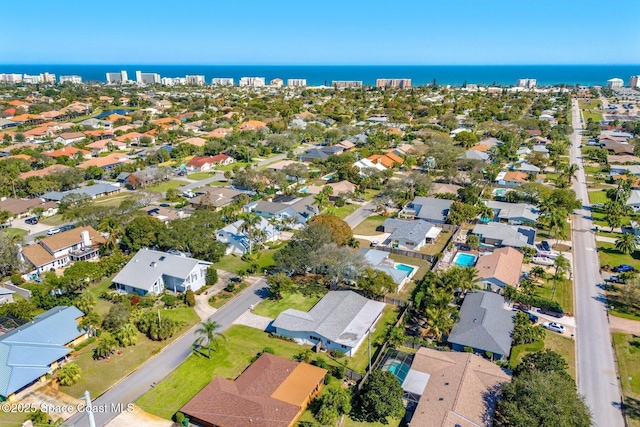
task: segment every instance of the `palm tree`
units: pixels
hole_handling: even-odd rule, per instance
[[[489,220],[493,220],[495,215],[495,211],[484,203],[482,202],[476,207],[478,215],[481,219]]]
[[[564,273],[569,271],[570,269],[570,264],[568,259],[562,254],[559,254],[554,261],[555,273],[556,275],[560,273],[564,276]]]
[[[81,369],[74,363],[68,363],[60,368],[58,375],[58,383],[63,386],[69,386],[73,385],[79,381],[81,377]]]
[[[124,347],[135,345],[137,342],[138,334],[138,330],[133,323],[126,323],[121,329],[116,332],[115,337],[118,342]]]
[[[442,340],[442,335],[447,333],[453,325],[454,321],[451,314],[451,310],[449,307],[445,308],[437,307],[429,307],[426,311],[428,331],[435,336],[438,341]]]
[[[556,244],[562,238],[566,238],[566,232],[565,227],[567,223],[567,211],[563,208],[552,208],[546,216],[546,221],[549,228],[550,232],[556,240]]]
[[[571,184],[572,180],[576,178],[577,170],[578,172],[579,168],[576,164],[568,164],[570,165],[566,165],[562,168],[562,172],[560,174],[559,179],[560,179],[566,183],[566,186],[569,186]]]
[[[254,238],[258,235],[257,230],[258,232],[257,225],[261,224],[262,218],[253,212],[249,212],[243,215],[242,214],[243,223],[240,227],[240,231],[246,231],[249,238],[249,255],[253,254],[252,253],[252,246]]]
[[[327,205],[329,201],[329,197],[324,193],[320,193],[315,196],[314,195],[314,200],[321,210]]]
[[[98,226],[98,230],[105,233],[108,233],[104,247],[106,251],[111,252],[117,248],[118,236],[122,234],[123,228],[123,224],[110,216],[102,220]]]
[[[201,323],[200,327],[196,329],[195,333],[201,336],[194,342],[198,346],[202,346],[202,344],[206,342],[208,346],[208,358],[211,359],[211,352],[212,346],[215,351],[219,346],[219,339],[221,338],[226,341],[226,338],[220,333],[216,331],[221,327],[217,322],[209,320]]]
[[[628,255],[636,251],[636,236],[631,233],[623,233],[615,242],[615,248],[621,252]]]

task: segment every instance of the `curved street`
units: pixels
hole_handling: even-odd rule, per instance
[[[196,325],[131,374],[123,379],[106,392],[93,401],[93,405],[102,408],[107,408],[106,412],[94,412],[96,426],[103,426],[120,413],[111,409],[122,403],[125,409],[127,404],[133,403],[180,365],[191,353],[193,344],[196,339],[195,330],[198,325]],[[221,326],[220,331],[224,331],[228,327],[251,307],[267,296],[266,282],[264,278],[261,278],[243,292],[214,313],[209,319],[218,322]],[[86,413],[77,413],[66,421],[65,426],[89,426],[89,420]]]
[[[582,130],[578,102],[574,99],[572,111],[572,125],[574,131],[571,138],[570,161],[580,167],[572,188],[576,191],[578,199],[582,202],[583,208],[575,212],[572,223],[574,284],[576,323],[576,340],[577,378],[578,392],[585,397],[585,401],[592,412],[594,425],[600,427],[625,427],[621,409],[621,391],[614,354],[609,326],[606,297],[603,290],[598,285],[603,282],[600,273],[598,256],[594,230],[591,218],[590,205],[580,149]]]

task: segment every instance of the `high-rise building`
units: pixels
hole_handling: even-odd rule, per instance
[[[37,84],[42,82],[42,80],[41,75],[30,75],[24,74],[22,78],[22,82],[26,84]]]
[[[187,84],[187,79],[184,77],[178,77],[172,78],[168,77],[164,77],[159,80],[161,84],[166,86],[183,85]]]
[[[537,80],[535,79],[525,78],[523,79],[518,79],[516,85],[517,87],[526,88],[533,88],[537,85]]]
[[[106,78],[107,84],[122,84],[127,82],[128,80],[128,76],[127,71],[122,71],[120,72],[106,73]]]
[[[4,74],[0,74],[0,82],[9,83],[17,83],[22,82],[22,75],[20,74],[10,73],[6,74],[2,73]]]
[[[46,72],[41,74],[40,73],[40,78],[41,82],[46,83],[55,83],[56,81],[56,76],[57,75]]]
[[[629,80],[629,88],[640,88],[640,75],[633,75],[635,76],[631,76]]]
[[[160,84],[161,82],[161,78],[159,74],[157,73],[144,73],[140,71],[136,71],[136,83],[141,84],[149,85]]]
[[[411,88],[411,79],[377,79],[376,83],[376,87],[381,88]]]
[[[362,88],[363,86],[363,82],[361,81],[332,81],[332,85],[335,89],[356,88]]]
[[[624,86],[624,82],[622,79],[618,78],[614,78],[607,80],[607,88],[620,88]]]
[[[242,77],[239,82],[239,86],[261,87],[265,86],[265,78],[263,77]]]
[[[234,79],[232,78],[213,78],[211,84],[215,86],[233,86],[234,84]]]
[[[307,86],[307,82],[306,79],[288,79],[287,82],[287,86],[294,87],[303,87]]]
[[[203,75],[187,75],[186,78],[186,84],[191,85],[204,85],[205,83],[205,76]]]
[[[81,76],[75,75],[69,75],[65,76],[60,76],[58,81],[62,84],[67,83],[78,84],[82,83],[82,79]]]

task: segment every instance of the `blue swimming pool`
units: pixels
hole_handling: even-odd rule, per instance
[[[408,276],[411,276],[412,274],[415,269],[415,267],[403,264],[397,264],[396,263],[395,268],[401,271],[406,271]]]
[[[477,260],[477,256],[472,254],[466,253],[457,253],[453,260],[453,264],[463,267],[471,267],[475,265]]]
[[[387,371],[395,375],[398,379],[401,385],[403,383],[410,370],[410,366],[398,361],[392,361],[386,368]]]

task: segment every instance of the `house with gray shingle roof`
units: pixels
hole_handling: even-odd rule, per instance
[[[536,233],[536,229],[532,227],[510,225],[502,223],[491,222],[486,224],[477,224],[471,233],[479,236],[480,241],[484,246],[493,247],[501,247],[508,246],[516,248],[521,248],[527,246],[534,246]]]
[[[31,321],[5,334],[0,337],[0,396],[9,401],[15,400],[17,393],[23,391],[36,382],[45,380],[47,374],[51,373],[62,363],[72,351],[72,347],[87,338],[87,333],[84,329],[78,330],[78,324],[84,313],[73,306],[59,306],[37,316]]]
[[[293,222],[293,228],[299,228],[314,216],[319,214],[319,208],[315,203],[314,196],[308,196],[303,198],[297,197],[281,197],[268,201],[256,201],[248,204],[243,207],[244,212],[253,212],[262,217],[268,219],[272,218],[284,222],[289,221]]]
[[[405,217],[412,217],[416,219],[420,219],[434,223],[439,224],[445,223],[453,200],[419,196],[414,198],[414,200],[404,207],[398,216]]]
[[[496,222],[504,221],[510,224],[517,225],[537,222],[539,215],[539,210],[533,205],[525,203],[512,203],[489,200],[484,203],[495,211],[493,220]]]
[[[106,196],[115,194],[121,191],[121,186],[108,183],[96,183],[96,184],[89,186],[66,191],[62,192],[56,191],[49,192],[42,195],[41,198],[45,200],[49,200],[59,202],[66,196],[73,194],[80,195],[85,195],[92,199],[102,196]]]
[[[148,249],[141,249],[114,278],[113,282],[117,291],[143,296],[148,293],[155,294],[161,294],[165,289],[174,292],[185,292],[190,289],[195,292],[206,283],[206,272],[211,263],[205,261]]]
[[[392,233],[384,244],[403,249],[412,250],[418,250],[426,244],[434,243],[442,230],[440,227],[423,220],[402,220],[389,218],[384,221],[382,225],[384,233]]]
[[[307,312],[291,309],[284,310],[272,324],[276,334],[291,338],[300,343],[312,345],[320,344],[323,349],[340,351],[349,356],[353,356],[375,324],[380,319],[385,303],[370,300],[352,291],[330,291],[312,309]]]
[[[471,347],[477,353],[492,352],[494,358],[505,359],[509,356],[510,352],[514,327],[513,317],[515,313],[504,308],[504,297],[495,293],[484,291],[472,292],[467,294],[460,310],[460,319],[454,326],[447,340],[452,344],[452,348],[457,351],[464,351],[464,347]]]

